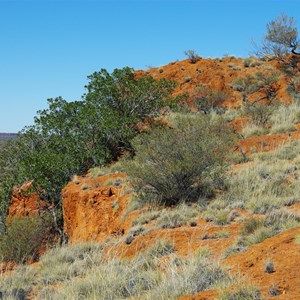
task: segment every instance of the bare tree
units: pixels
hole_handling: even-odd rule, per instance
[[[300,46],[300,41],[298,37],[298,31],[296,27],[296,22],[294,18],[292,18],[283,13],[272,21],[267,24],[267,30],[266,34],[263,38],[262,44],[258,46],[255,44],[256,52],[255,50],[256,55],[263,57],[264,56],[274,56],[277,58],[281,59],[285,56],[291,52],[296,55],[300,55],[300,52],[297,51]]]

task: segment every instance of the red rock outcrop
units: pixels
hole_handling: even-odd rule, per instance
[[[79,242],[91,240],[101,241],[110,235],[122,235],[126,228],[126,223],[121,219],[124,213],[130,196],[127,191],[124,182],[125,178],[125,174],[118,173],[95,177],[86,176],[84,177],[78,177],[67,185],[62,191],[63,204],[64,230],[70,242]]]
[[[33,181],[28,181],[30,182],[25,183],[20,187],[14,187],[13,193],[11,201],[9,208],[8,215],[7,219],[9,220],[14,217],[19,217],[30,216],[38,214],[42,211],[47,210],[51,208],[49,203],[40,199],[39,195],[33,190]]]

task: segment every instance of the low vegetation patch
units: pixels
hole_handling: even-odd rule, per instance
[[[221,300],[263,300],[263,298],[259,290],[253,287],[241,287],[232,291],[225,291],[221,292],[221,294],[218,299]]]
[[[228,177],[227,186],[227,191],[220,196],[220,201],[224,201],[228,204],[230,209],[237,208],[244,208],[250,210],[251,212],[264,214],[272,210],[291,205],[298,202],[299,184],[299,172],[298,168],[300,156],[299,153],[299,141],[291,145],[287,145],[273,152],[259,154],[255,157],[253,165],[246,168],[242,168]]]
[[[14,261],[18,263],[23,263],[30,259],[35,261],[38,257],[38,252],[43,240],[46,244],[45,234],[47,229],[51,228],[50,216],[45,215],[43,219],[39,216],[27,217],[15,217],[9,221],[7,223],[5,232],[0,235],[0,261]]]
[[[0,275],[1,294],[16,300],[16,292],[28,295],[34,295],[39,299],[79,299],[83,298],[104,299],[125,299],[129,298],[148,299],[175,299],[180,296],[190,294],[195,294],[201,291],[214,288],[214,286],[229,286],[236,280],[210,258],[206,250],[185,258],[178,257],[171,242],[162,240],[156,243],[143,253],[131,260],[124,260],[114,257],[108,258],[103,251],[103,245],[88,243],[53,249],[43,256],[40,263],[36,268],[22,267],[7,275]]]

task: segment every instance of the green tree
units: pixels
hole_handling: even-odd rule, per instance
[[[43,198],[51,201],[59,207],[61,203],[61,190],[73,174],[83,174],[91,167],[108,163],[117,158],[122,151],[131,149],[131,139],[138,134],[137,125],[146,119],[159,116],[163,107],[169,105],[175,105],[176,99],[169,96],[175,85],[175,83],[164,80],[157,81],[149,76],[137,78],[134,71],[128,68],[114,70],[112,74],[103,69],[99,72],[94,73],[88,77],[90,81],[87,86],[87,93],[81,101],[68,102],[62,98],[48,99],[48,108],[37,112],[33,126],[26,127],[20,132],[18,140],[0,151],[0,168],[2,172],[0,176],[0,194],[2,213],[7,209],[7,205],[14,184],[19,184],[33,179],[36,190]]]

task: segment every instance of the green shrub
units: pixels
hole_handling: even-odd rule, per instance
[[[215,123],[206,115],[186,115],[175,118],[173,128],[156,129],[149,133],[138,137],[133,143],[136,155],[132,161],[127,162],[125,170],[133,180],[133,184],[137,189],[141,201],[148,202],[158,201],[160,203],[168,205],[175,204],[187,200],[196,200],[201,196],[211,196],[215,188],[222,188],[224,172],[226,165],[230,162],[226,161],[228,151],[233,144],[233,136],[225,124]]]
[[[243,223],[243,225],[240,232],[241,232],[241,235],[246,236],[253,233],[255,230],[262,226],[262,222],[261,221],[254,218],[252,218],[245,220]]]
[[[277,233],[273,227],[268,228],[266,227],[259,227],[252,233],[247,236],[244,236],[242,240],[240,242],[241,244],[249,247],[255,244],[263,242],[264,240],[273,236]]]
[[[28,258],[36,258],[38,255],[38,251],[45,237],[45,232],[46,228],[50,225],[49,221],[45,220],[38,216],[33,217],[15,217],[8,222],[6,227],[6,231],[0,237],[0,258],[4,261],[8,261],[12,260],[21,263],[25,262]]]
[[[230,223],[229,212],[229,210],[227,209],[221,209],[215,210],[214,208],[210,208],[210,207],[202,213],[202,218],[203,218],[207,221],[211,221],[218,225],[225,225]]]

